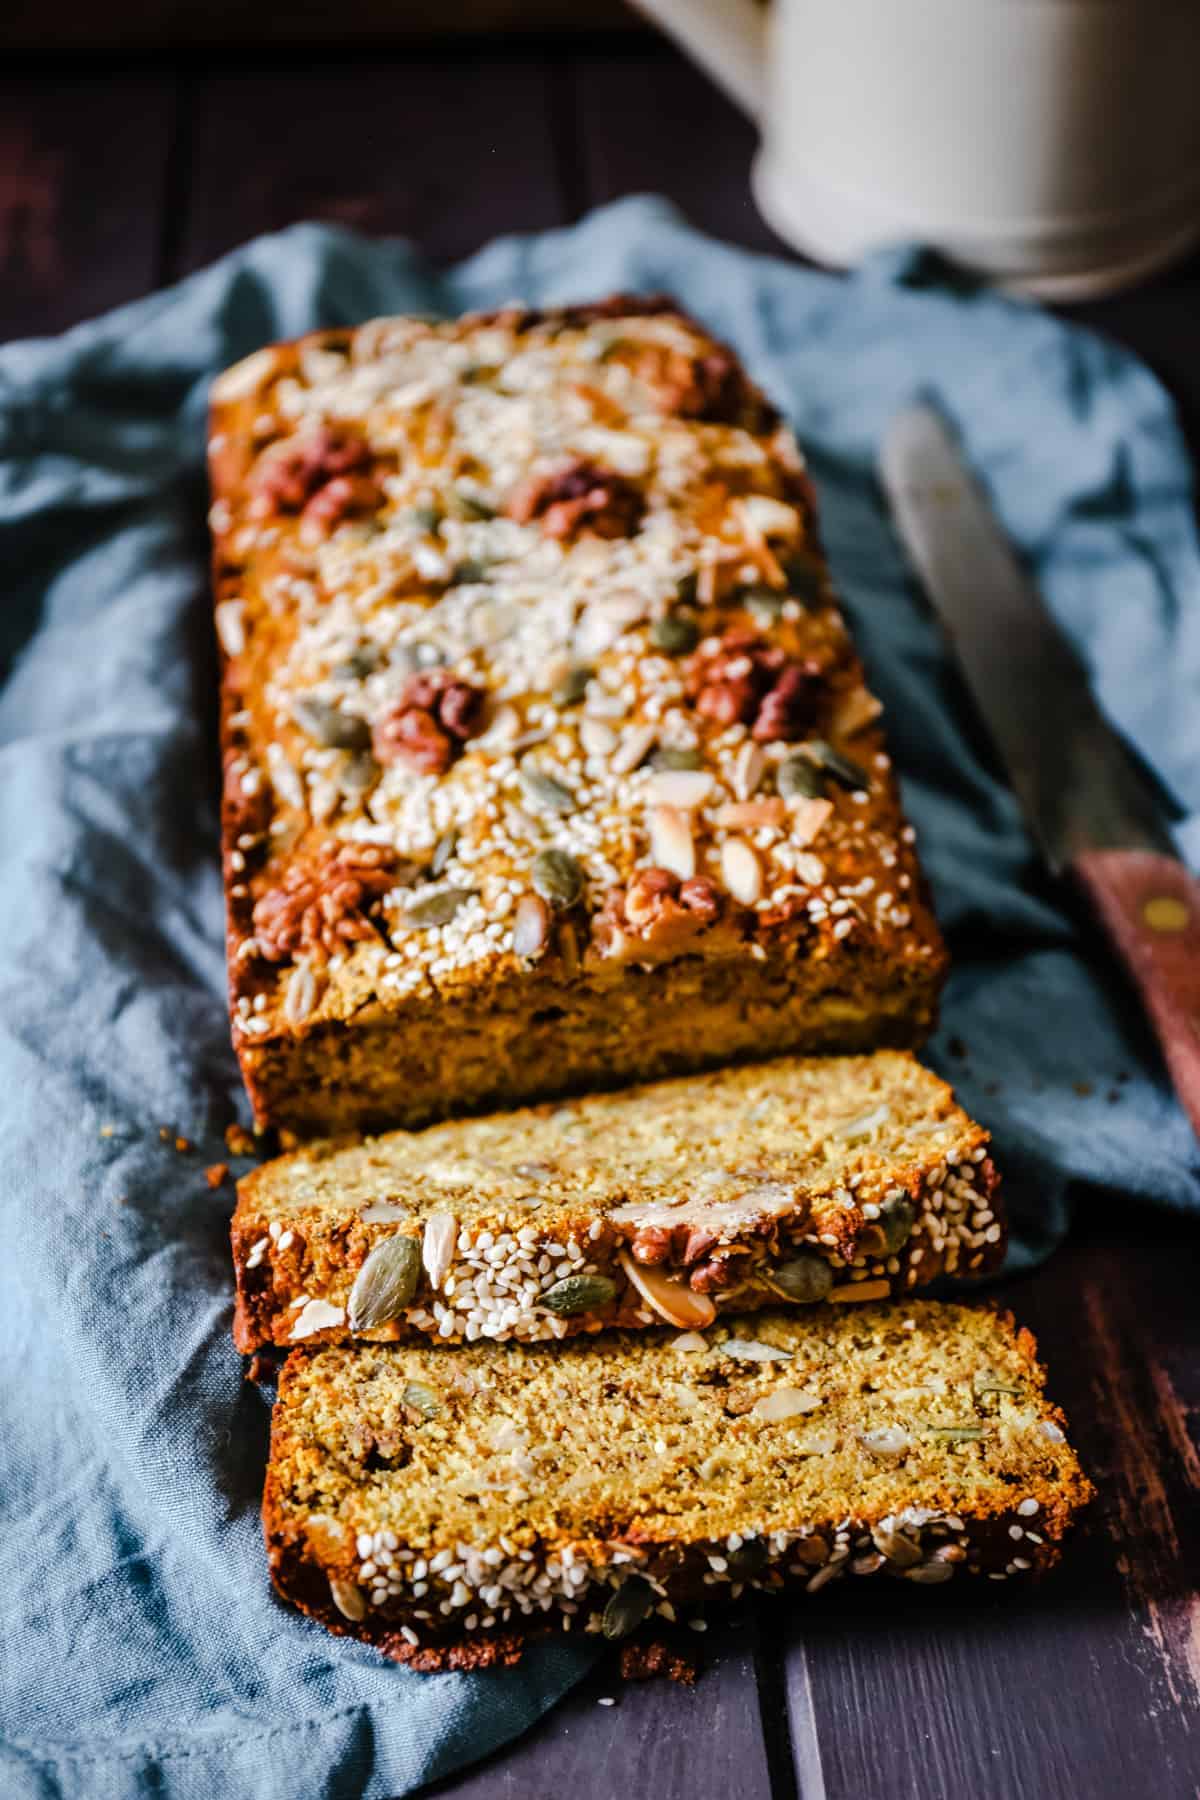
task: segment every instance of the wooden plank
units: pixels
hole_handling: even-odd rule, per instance
[[[549,124],[548,63],[539,55],[472,43],[453,53],[424,51],[388,60],[354,58],[196,78],[191,150],[192,210],[179,255],[183,268],[200,266],[253,235],[305,219],[333,221],[375,233],[411,237],[437,262],[460,258],[504,230],[531,230],[563,223],[565,216]]]
[[[0,338],[52,333],[150,290],[156,280],[167,161],[174,109],[174,83],[169,74],[110,69],[101,76],[9,68],[0,79]]]
[[[1017,1793],[1121,1800],[1144,1791],[1151,1771],[1158,1800],[1183,1800],[1200,1788],[1200,1526],[1195,1505],[1198,1465],[1188,1429],[1188,1409],[1200,1404],[1200,1361],[1194,1333],[1197,1262],[1194,1247],[1180,1228],[1158,1232],[1148,1219],[1151,1241],[1113,1233],[1102,1244],[1074,1242],[1034,1277],[1003,1295],[1037,1332],[1051,1374],[1051,1391],[1066,1407],[1079,1450],[1101,1494],[1061,1568],[1041,1590],[963,1585],[910,1597],[897,1585],[846,1581],[806,1610],[797,1607],[782,1625],[793,1741],[810,1759],[803,1797],[917,1794],[924,1800],[1008,1800]]]
[[[516,1745],[461,1775],[423,1792],[443,1800],[611,1800],[618,1795],[643,1800],[716,1800],[716,1796],[737,1796],[737,1800],[783,1800],[790,1785],[790,1770],[777,1764],[778,1780],[772,1785],[773,1746],[769,1746],[756,1689],[756,1659],[761,1649],[756,1620],[750,1616],[742,1626],[730,1624],[706,1642],[706,1667],[694,1689],[664,1681],[622,1684],[609,1657]]]
[[[758,212],[749,189],[749,171],[756,140],[755,127],[707,78],[669,44],[632,45],[572,54],[570,68],[575,94],[575,118],[588,205],[639,192],[663,193],[675,202],[693,225],[714,235],[757,251],[789,254]]]

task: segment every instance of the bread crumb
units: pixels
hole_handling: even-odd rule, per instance
[[[225,1133],[225,1145],[232,1156],[251,1156],[257,1152],[254,1137],[237,1122],[227,1127]]]
[[[205,1172],[206,1180],[210,1188],[217,1189],[228,1179],[229,1173],[228,1163],[219,1162],[207,1166]]]

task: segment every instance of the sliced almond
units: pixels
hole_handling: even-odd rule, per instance
[[[216,631],[220,644],[226,655],[232,658],[239,656],[245,648],[245,606],[242,600],[228,600],[217,605],[214,614]]]
[[[887,1298],[891,1290],[890,1280],[885,1279],[847,1283],[832,1288],[826,1297],[829,1302],[834,1303],[865,1302]]]
[[[310,959],[302,957],[296,964],[288,980],[283,1007],[284,1015],[289,1023],[298,1024],[308,1017],[316,1003],[323,976],[319,976]]]
[[[765,756],[760,746],[751,740],[747,740],[740,748],[735,759],[731,779],[734,791],[740,801],[748,801],[758,788],[765,770]]]
[[[681,880],[689,880],[695,875],[696,863],[694,840],[690,823],[685,813],[674,806],[661,805],[651,808],[647,819],[652,860],[657,866],[667,869]]]
[[[715,823],[720,827],[747,828],[784,825],[789,815],[786,803],[780,798],[729,802],[719,807],[714,814]]]
[[[454,1214],[441,1212],[431,1214],[425,1224],[422,1249],[422,1260],[432,1286],[436,1289],[440,1287],[451,1265],[458,1236],[458,1222]]]
[[[832,736],[841,739],[852,737],[877,719],[882,712],[882,705],[865,687],[859,686],[842,697],[837,704],[832,721]]]
[[[353,1582],[329,1576],[329,1584],[332,1598],[337,1609],[349,1622],[362,1622],[366,1615],[366,1603],[360,1588]]]
[[[753,532],[765,537],[795,537],[799,533],[800,519],[796,509],[769,496],[749,495],[741,501],[741,515]]]
[[[708,1347],[707,1340],[697,1331],[687,1331],[682,1333],[671,1342],[671,1348],[677,1352],[685,1354],[704,1353]]]
[[[344,1321],[344,1310],[320,1298],[307,1299],[293,1322],[289,1337],[293,1341],[307,1337],[318,1331],[341,1326]]]
[[[360,1222],[365,1224],[376,1223],[384,1223],[401,1224],[410,1222],[411,1214],[398,1202],[387,1200],[380,1200],[370,1203],[359,1215]]]
[[[282,355],[275,347],[268,347],[255,352],[227,369],[214,380],[209,391],[210,402],[221,405],[247,399],[258,393],[275,374],[282,371]]]
[[[791,810],[792,820],[789,834],[793,844],[803,847],[811,843],[820,832],[833,810],[832,803],[825,799],[807,798],[794,803]]]
[[[759,1398],[751,1409],[751,1416],[770,1422],[777,1422],[812,1412],[822,1405],[822,1396],[790,1386],[782,1386]]]
[[[763,889],[763,872],[760,860],[753,848],[743,838],[727,840],[721,850],[721,865],[724,884],[733,898],[743,905],[752,906],[760,899]]]
[[[538,957],[545,948],[548,941],[550,925],[550,911],[545,901],[536,894],[525,894],[518,903],[514,913],[512,945],[514,953],[520,958],[528,960]]]
[[[690,810],[700,806],[709,798],[714,786],[714,778],[711,772],[703,770],[660,770],[651,775],[645,786],[645,798],[651,804],[658,804]]]
[[[871,1454],[881,1458],[896,1458],[904,1455],[911,1447],[911,1437],[901,1426],[870,1428],[861,1434],[861,1442]],[[879,1541],[878,1535],[876,1541],[878,1547],[886,1554],[890,1554]]]
[[[704,1329],[712,1324],[716,1316],[716,1307],[708,1296],[697,1293],[682,1281],[669,1277],[653,1267],[639,1266],[625,1250],[619,1253],[620,1263],[632,1285],[651,1308],[663,1318],[681,1329]]]
[[[738,1360],[761,1363],[787,1362],[793,1359],[790,1352],[756,1339],[731,1338],[721,1346],[723,1353]]]
[[[659,728],[650,724],[636,724],[627,728],[623,734],[619,745],[610,760],[610,766],[614,774],[624,775],[638,768],[657,740]]]

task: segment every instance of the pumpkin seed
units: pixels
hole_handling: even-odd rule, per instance
[[[791,593],[806,603],[812,603],[822,598],[825,582],[824,570],[815,560],[802,554],[795,554],[784,564],[784,571]]]
[[[827,784],[823,773],[808,756],[794,755],[782,762],[777,770],[776,780],[778,793],[786,799],[799,798],[820,798],[825,795]]]
[[[701,768],[703,759],[699,750],[679,747],[663,746],[656,750],[650,759],[650,766],[656,770],[696,770]]]
[[[402,921],[411,928],[428,929],[443,926],[451,921],[465,902],[473,897],[473,890],[451,888],[415,899],[406,907]]]
[[[353,753],[341,774],[341,785],[344,792],[353,795],[364,794],[378,783],[382,774],[381,766],[370,750]]]
[[[950,1425],[929,1427],[929,1434],[936,1443],[949,1444],[982,1440],[984,1433],[982,1427],[971,1425]]]
[[[609,1304],[615,1298],[616,1286],[612,1280],[602,1275],[579,1274],[568,1276],[557,1282],[540,1296],[539,1303],[560,1317],[571,1317]]]
[[[477,584],[486,582],[488,575],[487,565],[475,558],[463,558],[455,566],[452,573],[452,584],[457,585]]]
[[[841,785],[852,791],[869,789],[870,776],[857,762],[837,751],[829,744],[821,740],[815,740],[808,745],[808,754],[816,760],[820,767]]]
[[[587,664],[577,664],[571,668],[560,682],[552,689],[551,698],[555,706],[563,708],[578,704],[584,698],[588,684],[595,674],[594,668]]]
[[[347,1312],[351,1332],[371,1330],[398,1317],[414,1296],[421,1271],[421,1247],[417,1238],[403,1234],[395,1234],[376,1245],[360,1268],[350,1294]]]
[[[369,747],[371,740],[370,729],[365,720],[356,715],[344,713],[337,708],[311,695],[300,695],[293,700],[292,713],[296,722],[306,734],[322,747],[352,750],[361,750]]]
[[[537,854],[532,867],[532,880],[535,890],[551,905],[565,910],[575,904],[583,891],[583,874],[577,861],[568,853],[559,849],[548,849]]]
[[[463,520],[490,520],[496,517],[496,510],[486,501],[475,495],[460,489],[454,491],[449,500],[449,508],[453,515]]]
[[[880,1205],[880,1215],[877,1223],[881,1231],[885,1252],[890,1255],[896,1254],[907,1243],[915,1223],[916,1209],[907,1196],[898,1194],[885,1199]]]
[[[978,1371],[973,1378],[973,1386],[976,1393],[981,1395],[996,1394],[1005,1394],[1020,1397],[1023,1391],[1020,1387],[1005,1381],[1003,1377],[993,1371]]]
[[[382,653],[378,646],[373,644],[365,644],[358,647],[333,668],[332,673],[337,679],[352,680],[363,680],[378,669],[382,661]]]
[[[743,604],[760,626],[767,627],[777,622],[781,616],[785,596],[765,587],[757,587],[748,591],[743,597]]]
[[[522,764],[517,774],[525,798],[533,806],[559,814],[566,814],[575,810],[575,797],[567,787],[531,763]]]
[[[402,1399],[404,1404],[427,1419],[437,1416],[441,1410],[441,1404],[435,1392],[428,1384],[418,1381],[409,1381],[403,1390]]]
[[[411,522],[420,530],[427,533],[432,533],[436,531],[440,523],[442,515],[439,508],[432,504],[414,506],[409,512],[408,516]]]
[[[735,1550],[729,1551],[726,1558],[729,1569],[737,1578],[745,1580],[752,1579],[765,1567],[769,1559],[769,1552],[766,1543],[760,1539],[752,1539],[743,1543]]]
[[[762,1272],[763,1278],[772,1289],[791,1301],[802,1304],[814,1304],[825,1298],[833,1284],[833,1271],[827,1260],[813,1252],[805,1252],[772,1270]]]
[[[618,1640],[627,1636],[648,1616],[655,1602],[654,1590],[642,1577],[634,1575],[628,1577],[609,1599],[602,1617],[602,1633],[607,1640]]]
[[[700,636],[699,628],[694,618],[686,613],[679,612],[665,615],[655,621],[651,628],[650,639],[653,646],[671,656],[687,654],[695,648]]]
[[[438,879],[454,855],[458,840],[458,833],[452,830],[445,833],[436,843],[428,867],[429,878]]]

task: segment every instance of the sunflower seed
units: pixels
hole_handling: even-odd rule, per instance
[[[543,952],[548,942],[550,922],[550,913],[545,901],[538,895],[526,894],[518,901],[514,914],[512,945],[514,954],[526,960],[535,958]]]
[[[826,783],[823,773],[807,756],[797,755],[788,758],[779,766],[776,777],[777,788],[780,795],[786,799],[799,798],[821,798],[826,790]]]
[[[458,833],[452,830],[443,834],[436,843],[429,862],[428,869],[429,876],[433,879],[439,878],[454,855],[458,841]]]
[[[418,1381],[409,1381],[405,1386],[402,1396],[403,1403],[427,1419],[437,1416],[442,1409],[436,1394],[428,1384]]]
[[[699,628],[695,620],[686,613],[672,613],[657,619],[651,627],[650,640],[653,646],[671,656],[686,654],[693,650],[699,640]]]
[[[655,1602],[655,1591],[643,1578],[634,1575],[626,1578],[608,1600],[602,1618],[602,1634],[608,1640],[618,1640],[627,1636],[648,1616]]]
[[[735,794],[740,801],[749,801],[759,786],[765,767],[765,756],[760,746],[748,739],[743,743],[736,756],[732,773],[732,784]]]
[[[354,1333],[370,1330],[396,1319],[411,1301],[416,1291],[421,1267],[421,1249],[416,1237],[397,1233],[375,1246],[362,1265],[351,1290],[347,1311],[349,1328]]]
[[[654,752],[651,758],[651,766],[655,771],[666,770],[694,771],[701,768],[703,759],[699,751],[692,748],[669,746],[662,746]]]
[[[906,1534],[893,1526],[881,1524],[872,1529],[871,1536],[876,1547],[884,1556],[888,1562],[901,1569],[914,1567],[922,1561],[922,1553],[918,1545]]]
[[[574,706],[584,698],[589,683],[593,677],[595,672],[591,665],[579,664],[571,668],[552,690],[551,699],[556,707],[563,708]]]
[[[919,1584],[940,1584],[952,1578],[954,1573],[953,1565],[945,1562],[932,1561],[913,1567],[905,1572],[904,1579]]]
[[[403,923],[413,929],[428,929],[443,926],[451,921],[465,902],[474,896],[472,890],[450,888],[412,901],[405,910],[402,916]]]
[[[852,791],[868,790],[870,785],[870,776],[857,762],[839,752],[822,740],[813,740],[807,747],[807,752],[819,765],[828,774],[841,785]]]
[[[789,1386],[782,1386],[759,1398],[751,1408],[751,1416],[770,1422],[778,1422],[815,1411],[822,1404],[820,1396],[804,1390]]]
[[[816,1253],[805,1252],[774,1269],[762,1272],[762,1277],[772,1289],[788,1299],[801,1304],[817,1303],[827,1295],[833,1283],[833,1272],[829,1263]]]
[[[570,1317],[607,1305],[615,1298],[616,1284],[606,1276],[581,1274],[568,1276],[557,1282],[539,1297],[539,1304],[561,1317]]]
[[[541,897],[554,907],[566,909],[574,905],[583,891],[583,873],[577,861],[567,852],[552,848],[540,852],[534,860],[531,875],[534,888]]]
[[[471,585],[486,582],[488,575],[487,565],[477,558],[463,558],[454,567],[452,574],[452,585]]]
[[[292,705],[293,718],[304,732],[323,748],[337,748],[357,751],[368,748],[371,741],[370,729],[365,720],[356,715],[346,713],[312,695],[300,695],[295,698]]]
[[[882,1233],[885,1252],[890,1255],[895,1254],[907,1243],[914,1225],[916,1214],[914,1205],[905,1195],[897,1194],[885,1199],[880,1205],[880,1215],[877,1223]]]
[[[439,1288],[452,1263],[458,1235],[458,1223],[455,1215],[448,1213],[433,1213],[426,1219],[422,1247],[422,1260],[432,1286]]]
[[[535,807],[562,815],[574,812],[576,805],[575,797],[567,787],[531,763],[527,762],[522,764],[518,772],[518,777],[525,799]]]

